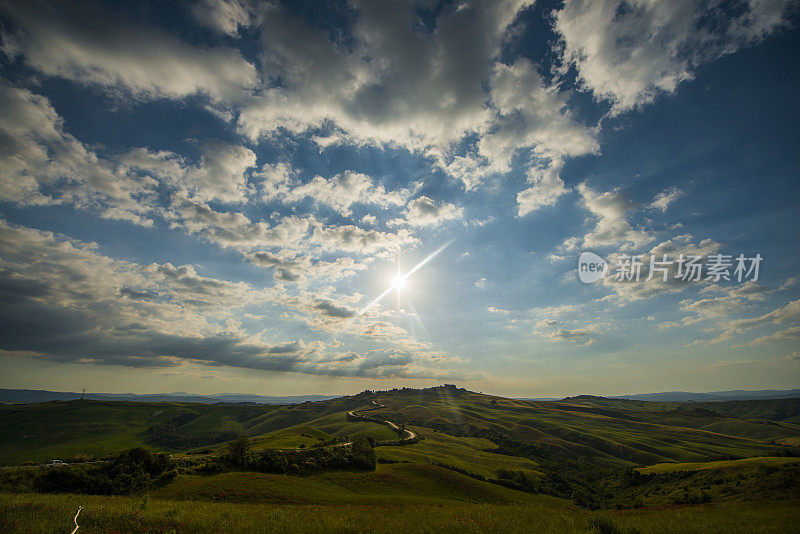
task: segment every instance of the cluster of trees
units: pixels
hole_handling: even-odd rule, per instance
[[[283,474],[287,473],[314,472],[329,469],[342,468],[374,470],[376,466],[376,458],[373,446],[365,439],[354,440],[351,444],[326,447],[320,447],[292,450],[274,449],[252,452],[250,440],[245,436],[241,436],[229,444],[225,459],[229,464],[242,469],[251,469],[256,471]]]
[[[515,440],[507,436],[494,432],[483,435],[497,445],[497,449],[492,452],[526,458],[536,461],[543,476],[539,478],[532,478],[520,471],[497,470],[497,478],[489,481],[520,490],[546,494],[573,500],[577,505],[592,509],[600,508],[612,497],[619,487],[619,471],[602,465],[590,458],[578,456],[563,448]]]
[[[177,470],[168,455],[162,453],[154,454],[143,448],[134,448],[121,453],[109,461],[100,465],[86,466],[67,466],[48,469],[34,478],[33,485],[38,492],[62,492],[113,495],[126,495],[144,492],[151,487],[165,484],[177,477]]]
[[[402,438],[395,440],[389,440],[379,441],[375,443],[375,446],[400,446],[413,444],[419,442],[422,438],[418,435],[416,435],[412,438]]]

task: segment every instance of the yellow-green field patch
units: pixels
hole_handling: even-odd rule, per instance
[[[757,466],[773,466],[777,467],[800,463],[800,458],[796,457],[755,457],[736,460],[728,460],[705,462],[681,463],[661,463],[646,467],[637,469],[640,473],[645,474],[659,473],[681,471],[692,471]]]
[[[522,458],[486,452],[487,450],[496,449],[496,445],[487,439],[471,437],[458,437],[420,427],[407,427],[425,438],[420,442],[399,447],[376,447],[377,458],[391,461],[449,465],[473,474],[478,474],[487,478],[495,477],[498,469],[522,471],[529,475],[540,476],[535,462]]]

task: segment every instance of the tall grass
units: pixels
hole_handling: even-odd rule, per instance
[[[79,520],[81,534],[108,532],[190,533],[213,532],[239,533],[310,533],[370,532],[381,533],[452,532],[456,533],[499,532],[582,533],[599,524],[593,513],[570,507],[554,507],[536,504],[519,505],[459,504],[427,505],[315,505],[287,506],[146,500],[140,497],[109,497],[69,495],[3,494],[0,498],[0,528],[7,533],[64,533],[72,531],[72,518],[79,505],[83,507]],[[603,525],[621,532],[662,533],[780,533],[797,532],[798,501],[739,505],[709,505],[606,513]]]

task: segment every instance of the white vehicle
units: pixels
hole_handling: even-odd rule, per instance
[[[49,460],[46,465],[49,467],[62,466],[68,465],[60,460],[54,460],[56,459],[52,460]]]

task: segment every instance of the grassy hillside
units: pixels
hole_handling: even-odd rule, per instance
[[[710,502],[753,501],[764,502],[779,499],[800,499],[800,458],[773,457],[769,458],[753,458],[702,463],[659,464],[638,470],[630,476],[624,478],[615,491],[619,503],[635,503],[639,506],[660,506],[674,504],[701,504]]]
[[[372,424],[346,421],[346,412],[364,403],[348,398],[331,401],[288,406],[221,404],[149,403],[80,400],[58,401],[36,404],[7,404],[0,407],[0,424],[5,429],[0,435],[0,465],[12,465],[27,461],[42,462],[52,458],[67,459],[75,455],[98,457],[136,446],[146,446],[155,450],[174,451],[187,450],[232,440],[237,434],[263,435],[261,447],[297,447],[302,443],[313,444],[318,436],[357,438],[371,436],[378,440],[393,439],[397,436],[387,428]],[[154,439],[152,428],[173,428],[176,433],[168,436],[176,439]],[[316,433],[313,439],[302,436],[306,431],[291,430],[292,426],[311,428],[306,423],[312,421]],[[265,431],[270,429],[280,430],[275,436]]]
[[[68,491],[112,494],[144,492],[137,497],[79,495],[86,510],[81,532],[118,530],[147,532],[340,531],[355,523],[371,531],[525,531],[547,527],[552,531],[651,532],[784,532],[800,494],[800,461],[796,447],[800,429],[796,422],[799,399],[710,403],[658,403],[583,396],[557,401],[524,401],[490,396],[446,386],[421,390],[391,390],[287,406],[77,401],[1,407],[0,463],[7,464],[75,455],[99,456],[142,445],[167,452],[159,469],[141,479],[136,462],[117,468],[117,461],[54,469],[0,469],[0,486],[7,492],[0,501],[0,526],[11,532],[55,531],[74,501],[63,495],[25,493]],[[382,422],[389,420],[416,435],[413,440],[399,440],[404,433]],[[352,410],[368,417],[358,420],[347,415]],[[117,458],[138,458],[137,454],[125,453]],[[600,517],[588,509],[606,509]],[[246,514],[258,513],[261,522]]]
[[[687,462],[726,457],[747,457],[773,454],[782,448],[769,442],[788,443],[800,436],[800,425],[790,422],[800,414],[800,399],[703,403],[654,403],[580,396],[562,401],[524,401],[500,398],[444,387],[425,390],[398,390],[288,406],[73,401],[23,405],[4,405],[0,410],[0,423],[6,431],[0,437],[0,463],[10,464],[80,454],[95,456],[111,453],[127,447],[146,445],[159,450],[186,450],[225,441],[240,433],[259,437],[259,447],[295,447],[338,437],[372,437],[379,441],[396,437],[388,427],[346,419],[348,410],[368,407],[371,400],[379,400],[385,407],[370,412],[375,416],[439,431],[454,436],[489,438],[496,433],[519,441],[537,444],[555,454],[593,458],[611,465],[650,464],[673,461]],[[162,433],[154,436],[153,426]]]
[[[568,501],[545,496],[528,494],[478,480],[438,466],[414,464],[378,465],[374,472],[331,471],[302,477],[243,472],[233,472],[210,476],[183,476],[177,481],[150,494],[154,498],[174,500],[207,500],[214,501],[289,504],[379,504],[465,502],[514,503],[521,502],[545,502],[567,506]]]
[[[255,436],[252,443],[256,449],[279,448],[295,448],[303,446],[311,446],[338,438],[356,439],[371,437],[377,441],[397,439],[397,434],[384,426],[365,422],[347,421],[346,412],[340,412],[298,425]]]
[[[231,436],[246,430],[247,422],[276,410],[276,406],[211,405],[171,403],[147,403],[76,400],[72,401],[57,401],[38,404],[15,404],[0,406],[0,424],[4,430],[0,435],[0,464],[13,464],[26,461],[42,462],[52,458],[68,458],[74,455],[101,456],[132,447],[145,445],[158,450],[166,450],[170,448],[154,442],[147,430],[155,425],[166,425],[172,420],[178,420],[177,430],[183,435],[208,438],[209,443],[230,440]]]
[[[515,440],[539,444],[553,454],[588,457],[614,464],[650,464],[668,461],[696,461],[722,457],[747,457],[769,454],[781,449],[765,441],[800,434],[795,428],[764,424],[764,434],[757,437],[739,435],[736,422],[747,425],[746,421],[728,418],[728,427],[712,430],[702,428],[710,423],[693,411],[683,414],[683,410],[671,409],[666,414],[662,402],[648,410],[647,402],[618,400],[608,402],[574,401],[521,401],[487,396],[452,388],[433,388],[428,390],[399,390],[381,393],[378,398],[383,407],[376,415],[398,422],[436,429],[453,435],[478,436],[505,435]],[[772,402],[776,401],[744,401],[751,403]]]
[[[538,477],[537,463],[529,459],[487,452],[497,446],[485,438],[458,437],[420,427],[412,427],[408,427],[426,438],[415,444],[402,447],[375,447],[379,461],[407,462],[429,464],[441,464],[451,466],[469,473],[481,475],[487,478],[496,476],[497,469],[506,469],[524,472],[531,476]]]
[[[670,472],[685,471],[713,470],[751,466],[778,467],[796,464],[800,464],[800,458],[796,457],[756,457],[734,460],[728,460],[694,463],[664,463],[637,469],[637,471],[643,474],[648,474]]]

